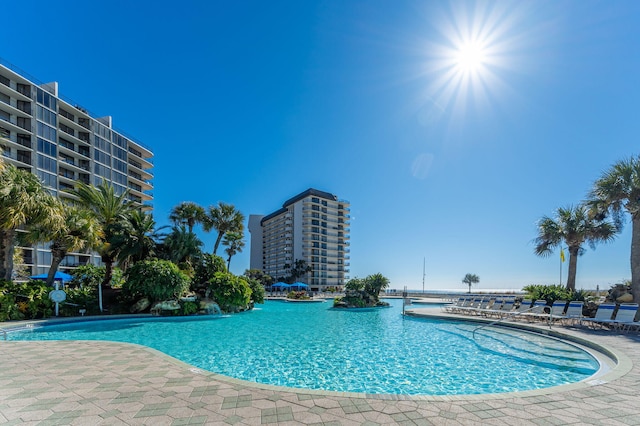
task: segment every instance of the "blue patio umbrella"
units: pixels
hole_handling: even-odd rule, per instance
[[[58,281],[67,282],[72,280],[74,278],[70,275],[60,271],[56,271],[55,275],[54,276],[54,281]],[[41,274],[32,276],[29,278],[36,280],[46,280],[48,276],[47,272],[46,274]]]
[[[272,288],[281,288],[283,289],[292,287],[290,285],[283,282],[279,282],[272,285]]]
[[[300,282],[297,282],[293,284],[292,283],[291,288],[294,288],[298,290],[307,289],[308,287],[308,285],[304,283]]]

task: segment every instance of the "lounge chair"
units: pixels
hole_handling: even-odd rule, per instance
[[[480,315],[485,311],[489,309],[493,304],[496,300],[493,298],[485,297],[473,308],[467,311],[471,314],[476,315]]]
[[[477,308],[482,301],[484,299],[481,297],[473,297],[468,303],[461,307],[456,310],[457,313],[465,313],[470,312]]]
[[[574,324],[582,319],[583,316],[582,313],[584,302],[580,301],[570,301],[565,314],[561,316],[557,317],[552,316],[551,320],[558,320],[565,324],[570,324],[568,323]]]
[[[515,299],[506,299],[500,302],[496,301],[490,310],[489,308],[482,313],[488,317],[492,317],[501,318],[513,314],[512,308],[513,309],[515,303]]]
[[[445,312],[452,313],[458,308],[464,306],[464,304],[467,299],[466,297],[459,297],[456,302],[453,303],[449,305],[445,305],[443,308]]]
[[[528,321],[532,321],[538,319],[540,319],[547,315],[544,311],[544,309],[547,305],[547,300],[541,299],[535,301],[532,307],[528,311],[520,313],[519,317],[527,319]]]
[[[549,321],[554,321],[564,319],[566,315],[564,315],[567,302],[566,300],[555,300],[550,308],[550,312],[548,317]]]
[[[517,307],[516,306],[515,313],[519,315],[523,313],[529,311],[530,308],[532,304],[532,300],[530,299],[523,299]]]
[[[613,314],[616,304],[614,303],[601,303],[598,307],[594,318],[583,318],[579,321],[581,325],[585,323],[588,325],[590,324],[594,329],[597,324],[602,328],[604,324],[611,323]]]
[[[634,327],[637,323],[634,322],[634,319],[638,311],[639,305],[637,304],[621,304],[618,308],[617,314],[610,324],[616,329],[623,330],[627,327]]]

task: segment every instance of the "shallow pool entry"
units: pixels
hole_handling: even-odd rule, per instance
[[[477,324],[460,322],[409,318],[401,316],[402,300],[391,300],[392,308],[360,312],[332,310],[330,303],[296,304],[269,300],[257,310],[225,317],[152,318],[85,322],[36,328],[8,334],[10,340],[106,340],[135,343],[151,347],[200,368],[232,377],[260,383],[300,388],[380,394],[435,395],[453,395],[509,392],[545,388],[584,380],[598,371],[599,363],[592,355],[576,346],[554,338],[498,327],[486,327],[472,335]]]

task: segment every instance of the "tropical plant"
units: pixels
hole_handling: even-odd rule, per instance
[[[590,214],[586,206],[580,205],[564,208],[557,208],[555,218],[544,216],[538,223],[538,236],[535,240],[535,251],[536,255],[545,257],[550,255],[555,247],[559,247],[566,243],[569,254],[569,267],[566,288],[574,291],[576,282],[577,262],[578,257],[584,253],[583,243],[588,243],[592,249],[595,249],[595,244],[599,242],[608,242],[613,240],[617,231],[613,224],[608,222],[595,220]]]
[[[48,296],[51,289],[45,282],[33,280],[28,282],[22,282],[0,281],[0,320],[4,321],[10,320],[46,318],[53,314],[53,309],[54,303],[50,300]]]
[[[70,287],[89,288],[95,288],[97,294],[97,289],[104,278],[105,270],[105,266],[96,266],[92,264],[88,264],[79,266],[73,270],[72,279],[68,284]]]
[[[192,202],[183,202],[173,208],[170,214],[169,219],[177,226],[186,225],[189,233],[193,233],[193,228],[195,224],[202,223],[205,219],[206,214],[204,208],[197,204]]]
[[[251,290],[251,300],[253,303],[262,304],[264,303],[265,289],[261,282],[255,279],[246,276],[242,277],[247,283]]]
[[[17,169],[14,165],[4,165],[0,171],[0,279],[11,280],[13,271],[13,255],[15,247],[17,229],[27,225],[31,225],[48,223],[52,227],[62,224],[63,218],[55,198],[46,190],[37,176],[29,172]]]
[[[345,285],[345,290],[356,291],[363,291],[365,287],[366,284],[364,279],[359,279],[361,278],[354,277],[349,280]]]
[[[228,272],[217,272],[213,277],[208,284],[208,291],[213,300],[218,303],[220,309],[224,312],[233,312],[247,309],[251,298],[251,289],[246,281],[242,277],[238,277]]]
[[[524,286],[523,290],[527,293],[526,298],[533,300],[546,300],[549,305],[553,304],[553,302],[557,300],[574,301],[586,301],[592,298],[585,290],[571,290],[562,285],[532,285]]]
[[[156,257],[158,241],[161,237],[155,227],[156,223],[151,213],[138,210],[133,210],[127,217],[127,223],[124,225],[127,232],[118,233],[114,238],[113,244],[119,248],[117,259],[119,264],[124,271],[129,265],[136,262]]]
[[[264,273],[262,270],[256,269],[245,270],[244,275],[249,278],[256,280],[261,283],[262,286],[267,287],[271,286],[275,282],[274,278],[269,275]]]
[[[588,204],[598,219],[610,215],[618,229],[622,229],[623,219],[627,212],[631,217],[632,229],[630,262],[631,268],[631,285],[634,302],[640,304],[640,155],[616,163],[598,179],[595,182],[589,194]]]
[[[468,285],[469,289],[469,293],[471,293],[471,288],[472,284],[476,284],[480,282],[480,279],[477,274],[467,273],[462,280],[463,283]]]
[[[97,294],[97,288],[100,281],[97,281],[95,286],[86,286],[73,288],[68,286],[65,288],[66,296],[65,303],[61,304],[59,310],[60,316],[76,316],[80,313],[80,309],[84,309],[84,314],[89,315],[93,315],[99,313],[99,310]]]
[[[213,254],[216,254],[220,243],[224,235],[229,232],[242,232],[244,229],[244,215],[231,204],[219,202],[217,206],[209,206],[207,214],[203,223],[203,227],[206,232],[215,229],[218,233],[214,246]]]
[[[284,265],[284,269],[289,270],[289,275],[284,279],[287,283],[291,284],[295,282],[302,277],[308,273],[313,271],[313,268],[307,264],[305,260],[301,259],[296,259],[292,267],[289,263]]]
[[[84,207],[90,211],[100,224],[103,232],[100,241],[95,247],[105,265],[105,275],[101,284],[98,288],[98,295],[100,311],[103,312],[102,290],[110,284],[112,276],[113,266],[118,257],[121,247],[114,243],[126,229],[128,215],[133,211],[135,206],[128,198],[128,190],[116,195],[115,188],[103,180],[101,185],[97,187],[78,182],[76,188],[68,192],[76,197],[79,205]]]
[[[195,263],[198,258],[202,255],[201,248],[204,244],[194,233],[188,232],[183,224],[178,227],[174,227],[170,233],[165,237],[159,249],[159,253],[161,258],[172,261],[177,264],[185,263],[191,265]]]
[[[203,253],[194,267],[195,272],[193,280],[194,286],[203,285],[210,281],[217,272],[227,272],[225,261],[219,256],[207,253]]]
[[[185,294],[189,288],[190,281],[186,275],[172,262],[164,260],[148,260],[138,262],[131,266],[128,271],[125,283],[123,286],[123,294],[127,299],[132,300],[143,298],[147,298],[153,302],[175,299]]]
[[[243,241],[244,236],[242,232],[232,232],[225,233],[222,244],[227,247],[225,251],[228,256],[227,263],[227,269],[230,269],[230,262],[232,257],[236,254],[241,252],[245,244],[244,239]]]
[[[64,220],[60,222],[42,222],[28,227],[28,232],[22,237],[31,242],[42,242],[49,241],[52,258],[46,281],[46,285],[53,286],[55,274],[60,264],[68,253],[92,248],[98,244],[102,235],[102,229],[96,218],[87,210],[83,208],[66,204],[56,199],[55,202],[58,206]]]
[[[390,282],[388,278],[379,273],[367,276],[364,281],[365,282],[364,291],[369,295],[375,300],[378,301],[380,292],[388,287]]]

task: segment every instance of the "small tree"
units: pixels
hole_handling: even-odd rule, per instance
[[[479,283],[480,279],[476,274],[467,273],[461,281],[469,286],[469,293],[471,293],[471,288],[472,284],[476,284]]]
[[[127,279],[123,288],[123,293],[128,297],[132,299],[143,297],[149,298],[152,302],[178,298],[187,292],[189,287],[189,280],[187,276],[179,270],[177,266],[171,262],[164,260],[149,260],[136,263],[128,270]]]
[[[258,304],[263,304],[264,302],[265,289],[263,285],[258,280],[248,277],[244,276],[239,278],[243,279],[248,284],[251,290],[251,301]]]
[[[385,289],[389,286],[389,279],[379,273],[375,273],[377,274],[370,275],[364,280],[365,284],[364,291],[370,295],[374,300],[379,301],[379,292]]]
[[[289,276],[285,278],[285,281],[290,284],[291,284],[297,281],[297,279],[305,275],[313,270],[311,266],[307,264],[305,260],[301,259],[296,259],[293,266],[285,263],[284,268],[290,270]]]
[[[244,275],[249,278],[256,280],[262,284],[265,287],[271,286],[275,282],[274,278],[269,275],[258,269],[251,269],[245,270]]]
[[[251,296],[251,289],[246,281],[228,272],[217,272],[208,284],[208,289],[212,298],[220,307],[223,312],[234,312],[238,310],[243,310],[247,308],[249,304]]]

